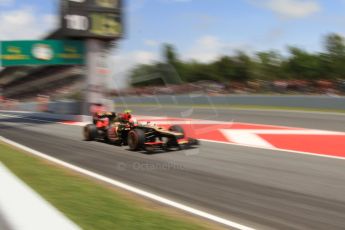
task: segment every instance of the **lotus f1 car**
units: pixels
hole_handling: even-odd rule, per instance
[[[191,138],[185,137],[185,133],[182,127],[174,125],[167,129],[160,127],[149,122],[145,124],[141,124],[130,120],[131,116],[129,113],[125,114],[106,113],[95,118],[94,119],[94,124],[89,124],[84,127],[84,137],[86,141],[101,140],[113,144],[121,146],[122,145],[128,145],[130,150],[135,151],[145,150],[149,152],[153,152],[159,150],[167,151],[177,149],[184,149],[199,145],[198,140]]]

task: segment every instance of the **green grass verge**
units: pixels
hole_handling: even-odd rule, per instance
[[[270,106],[248,105],[213,105],[193,104],[195,105],[190,104],[174,105],[164,104],[166,105],[161,105],[163,109],[164,107],[169,108],[192,108],[190,107],[198,108],[202,108],[209,109],[207,108],[230,109],[228,110],[234,109],[253,110],[282,111],[289,111],[306,112],[310,112],[341,113],[345,113],[345,110],[338,109],[334,109],[312,108],[296,107],[274,106]],[[157,104],[127,104],[126,107],[132,107],[130,106],[141,107],[157,107]],[[117,107],[124,107],[124,105],[115,105],[115,109]]]
[[[0,161],[26,183],[78,225],[84,229],[110,230],[114,229],[139,230],[159,229],[166,230],[185,229],[190,230],[209,229],[214,228],[203,224],[194,218],[188,218],[168,210],[155,204],[131,197],[123,192],[117,191],[105,185],[60,167],[17,150],[5,144],[0,142]]]

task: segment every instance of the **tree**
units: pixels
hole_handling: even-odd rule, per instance
[[[322,77],[322,73],[321,69],[322,69],[320,60],[320,56],[316,54],[311,54],[299,48],[295,47],[289,47],[289,51],[291,55],[289,59],[288,59],[286,63],[286,67],[285,71],[290,75],[290,78],[298,79],[313,80],[317,79],[321,77]]]
[[[252,71],[253,63],[250,57],[246,54],[244,52],[238,51],[236,55],[235,55],[233,59],[234,61],[234,70],[235,74],[233,80],[240,81],[244,82],[248,80],[252,77]]]
[[[169,64],[173,66],[177,64],[175,63],[178,63],[178,56],[175,49],[173,45],[169,44],[164,44],[163,47],[163,54],[164,60],[166,64]]]
[[[131,85],[136,86],[145,86],[156,85],[160,85],[164,84],[164,82],[160,75],[159,70],[158,72],[157,64],[153,64],[151,65],[139,65],[134,68],[130,73]]]
[[[183,66],[181,62],[179,60],[178,55],[174,46],[170,44],[164,44],[162,50],[163,54],[164,64],[163,66],[163,62],[160,66],[161,68],[161,73],[164,78],[166,83],[169,84],[181,84],[183,80],[184,80],[182,76]]]
[[[282,56],[277,52],[275,51],[269,51],[267,52],[259,52],[256,54],[257,60],[255,73],[257,78],[264,80],[273,80],[279,78],[283,78],[282,66],[283,60]]]
[[[275,51],[259,52],[255,54],[255,59],[243,52],[239,51],[234,55],[230,56],[223,56],[211,63],[202,63],[195,61],[191,61],[184,62],[180,60],[174,46],[166,43],[162,48],[163,62],[149,65],[141,65],[136,67],[131,74],[131,79],[135,85],[140,85],[179,84],[183,82],[194,82],[202,80],[208,80],[221,82],[232,81],[247,81],[253,79],[273,80],[290,78],[295,79],[313,80],[320,79],[328,79],[345,78],[345,40],[342,36],[335,34],[330,34],[325,37],[324,44],[324,53],[310,53],[298,47],[288,47],[289,55],[285,57]]]
[[[325,45],[326,53],[319,56],[322,58],[322,62],[327,72],[328,77],[335,78],[344,78],[345,74],[345,43],[344,38],[336,34],[331,34],[325,37]]]
[[[184,74],[183,78],[188,82],[195,82],[203,80],[219,81],[220,80],[218,75],[216,74],[212,65],[208,64],[199,63],[194,61],[195,62],[190,62],[184,63],[183,68],[184,66]]]
[[[227,56],[223,56],[212,64],[213,66],[214,71],[217,76],[219,81],[228,81],[236,78],[235,66],[235,62],[232,58],[232,57]]]
[[[345,47],[344,38],[339,35],[335,34],[331,34],[325,37],[325,47],[327,52],[330,56],[337,57],[344,57],[345,55]]]

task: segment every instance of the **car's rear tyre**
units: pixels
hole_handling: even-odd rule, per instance
[[[183,128],[180,126],[178,125],[174,125],[170,127],[169,130],[170,131],[183,134],[183,136],[182,136],[177,139],[183,139],[185,137],[185,133]]]
[[[109,127],[106,131],[106,141],[110,144],[116,145],[120,145],[121,143],[120,139],[118,135],[117,130],[115,127]]]
[[[96,126],[92,124],[89,124],[85,126],[84,129],[83,134],[84,132],[84,139],[87,141],[91,141],[95,139],[97,137],[98,131]]]
[[[139,150],[143,148],[145,144],[145,133],[143,130],[139,129],[134,129],[128,133],[128,140],[127,138],[128,145],[131,151],[135,151]]]

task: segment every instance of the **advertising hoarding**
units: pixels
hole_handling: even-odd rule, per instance
[[[36,40],[34,41],[7,41],[1,42],[0,57],[0,62],[3,67],[11,66],[39,65],[84,65],[85,47],[84,42],[80,41],[68,40]]]

